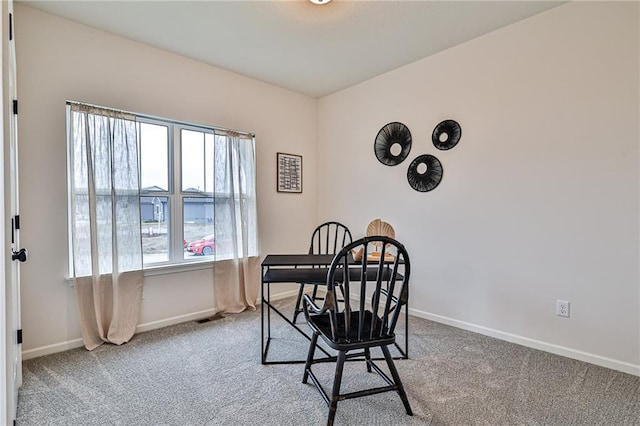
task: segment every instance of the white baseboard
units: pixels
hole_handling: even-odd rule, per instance
[[[582,361],[634,375],[640,377],[640,366],[625,362],[581,351],[517,335],[462,321],[412,308],[409,308],[409,314],[436,322],[448,325],[524,346]],[[198,319],[205,318],[215,315],[216,310],[210,309],[177,316],[161,320],[140,324],[136,328],[136,333],[144,332]],[[71,340],[27,350],[22,352],[22,359],[26,360],[81,347],[83,343],[81,338]],[[271,302],[297,295],[298,289],[288,291],[271,295]],[[257,298],[256,305],[260,304],[261,300]]]
[[[271,301],[275,301],[287,298],[292,296],[296,296],[299,290],[300,289],[293,289],[295,290],[291,290],[271,295],[270,298]],[[256,305],[258,305],[262,302],[260,297],[256,299]]]
[[[136,328],[136,333],[140,333],[198,319],[205,318],[215,315],[216,310],[210,309],[177,316],[161,320],[140,324]],[[27,350],[22,352],[22,356],[23,360],[35,358],[84,346],[82,338],[77,338],[71,340]]]
[[[447,317],[410,308],[408,313],[415,316],[469,331],[528,347],[597,365],[637,376],[640,376],[640,366],[625,362],[589,353],[521,336],[458,320]]]
[[[165,319],[139,324],[136,328],[136,333],[140,333],[157,329],[181,323],[208,317],[215,315],[216,311],[213,309],[209,309],[177,316]],[[70,340],[27,350],[22,352],[22,359],[26,360],[78,348],[84,346],[82,338],[78,338]],[[298,289],[271,295],[271,300],[274,301],[297,295]],[[261,300],[257,298],[256,305],[260,304]]]
[[[22,352],[22,359],[26,360],[64,351],[77,348],[79,347],[83,347],[83,342],[81,338],[79,338],[70,340],[50,345],[48,345],[32,349],[26,350]]]
[[[173,325],[195,320],[202,319],[214,316],[218,311],[211,309],[204,310],[181,315],[165,319],[145,323],[136,325],[136,333],[139,333],[153,330]]]

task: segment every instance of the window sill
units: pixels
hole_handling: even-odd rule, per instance
[[[193,271],[199,270],[212,269],[214,268],[214,263],[211,259],[206,261],[192,262],[177,264],[169,264],[153,266],[148,266],[143,269],[144,277],[163,275]],[[73,281],[73,277],[67,277],[66,282],[72,287],[74,286]]]
[[[149,266],[144,268],[144,277],[162,275],[177,273],[200,270],[209,269],[213,269],[214,262],[211,259],[206,261],[192,262],[176,264],[165,265]]]

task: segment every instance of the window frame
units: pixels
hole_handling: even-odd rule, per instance
[[[146,123],[156,125],[166,126],[168,130],[168,142],[167,146],[168,152],[168,191],[140,191],[140,196],[150,196],[167,197],[169,205],[169,219],[166,223],[168,238],[168,259],[164,261],[150,262],[145,262],[143,252],[143,269],[161,268],[194,263],[211,263],[214,259],[210,257],[204,258],[185,258],[184,241],[184,198],[215,198],[215,192],[192,192],[183,190],[182,157],[182,130],[198,132],[215,138],[215,128],[170,120],[137,116],[137,123]],[[143,155],[139,154],[139,166]],[[138,144],[142,142],[139,137]],[[141,133],[138,127],[138,135]]]
[[[140,191],[138,202],[140,203],[142,197],[167,197],[170,205],[169,210],[170,218],[167,222],[168,244],[168,260],[155,262],[145,262],[143,253],[143,269],[145,276],[150,276],[171,273],[211,268],[214,261],[214,256],[185,258],[184,239],[184,198],[214,198],[214,203],[217,196],[214,188],[209,192],[182,192],[182,145],[181,130],[189,130],[212,135],[214,147],[217,132],[234,132],[249,136],[255,141],[255,133],[199,124],[115,109],[106,106],[94,105],[97,107],[131,114],[135,116],[137,125],[138,160],[140,184],[142,186],[141,167],[142,155],[141,150],[140,129],[139,122],[168,127],[167,142],[168,191]],[[67,217],[68,229],[67,236],[69,259],[69,280],[72,281],[73,271],[71,231],[72,217],[70,206],[70,182],[67,178],[68,183],[67,196],[67,204],[68,208]],[[66,100],[66,113],[67,141],[70,134],[69,122],[70,104],[75,103],[89,105],[81,102]],[[67,175],[74,172],[67,153]],[[242,198],[251,198],[245,194],[242,194]],[[223,198],[229,194],[218,194]],[[252,167],[257,168],[255,162]],[[141,219],[141,233],[143,224]]]

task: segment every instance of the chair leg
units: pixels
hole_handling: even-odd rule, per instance
[[[327,423],[327,426],[332,426],[334,422],[335,415],[336,413],[338,400],[340,393],[341,382],[344,364],[346,359],[346,351],[339,351],[337,358],[337,362],[332,393],[329,408],[329,415]]]
[[[317,342],[319,334],[320,333],[314,332],[309,348],[307,360],[305,364],[305,368],[302,383],[306,384],[307,382],[308,377],[309,373],[308,372],[310,367],[313,360],[315,349],[317,345]]]
[[[393,379],[395,383],[398,387],[398,393],[404,405],[407,414],[411,416],[413,415],[407,396],[392,358],[387,346],[380,346],[386,360],[387,364]]]
[[[315,285],[313,286],[312,299],[313,301],[317,300],[317,295],[318,287],[319,286]]]
[[[365,348],[364,350],[365,356],[365,360],[366,364],[367,372],[371,373],[372,371],[370,363],[371,363],[371,359],[370,348]]]
[[[300,282],[300,286],[297,297],[294,310],[293,321],[292,321],[295,325],[297,317],[302,310],[301,305],[304,289],[305,284],[301,283]]]

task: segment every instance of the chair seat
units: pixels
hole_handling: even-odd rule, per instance
[[[373,316],[372,311],[366,310],[364,313],[364,325],[360,339],[358,335],[360,311],[350,313],[350,328],[346,330],[344,313],[337,314],[337,329],[340,331],[335,340],[332,337],[330,318],[329,314],[313,315],[309,315],[309,324],[311,328],[320,333],[326,343],[334,349],[339,350],[349,349],[355,346],[362,348],[372,346],[378,346],[392,344],[395,340],[395,334],[380,336],[380,331],[381,319],[377,316],[373,333],[371,333],[371,327]]]

